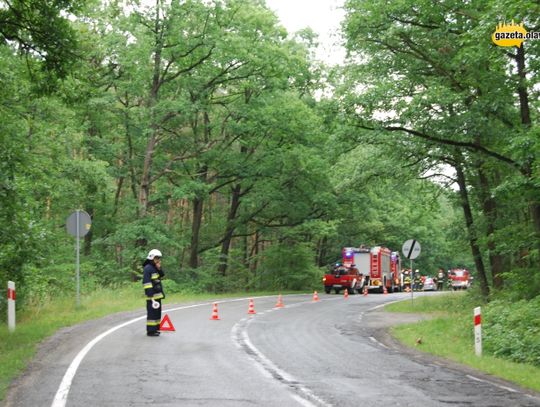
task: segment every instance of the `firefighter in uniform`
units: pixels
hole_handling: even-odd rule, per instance
[[[412,270],[408,269],[403,272],[404,276],[404,288],[405,292],[410,292],[412,288],[411,279],[411,271]]]
[[[422,287],[421,285],[422,281],[421,280],[421,276],[419,271],[418,269],[414,271],[413,277],[413,290],[416,291],[420,291]]]
[[[437,278],[437,290],[442,291],[444,290],[444,282],[445,274],[443,269],[441,267],[438,271]]]
[[[165,274],[161,266],[161,259],[162,255],[160,251],[156,249],[152,249],[149,253],[143,265],[143,287],[145,291],[146,298],[147,318],[146,328],[148,336],[160,336],[159,328],[161,320],[161,300],[165,297],[163,291],[161,280]]]

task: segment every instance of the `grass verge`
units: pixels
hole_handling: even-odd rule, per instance
[[[473,315],[473,309],[481,304],[475,303],[474,297],[463,293],[451,293],[447,295],[415,298],[413,305],[409,300],[388,305],[384,309],[391,312],[422,313],[433,315],[433,319],[427,320],[412,324],[399,325],[391,329],[392,335],[408,346],[467,365],[489,374],[511,381],[525,388],[540,391],[540,368],[527,364],[517,363],[485,354],[478,358],[474,352]],[[416,344],[418,338],[421,338],[421,344]]]
[[[57,298],[49,302],[28,306],[26,310],[17,313],[17,323],[15,332],[9,333],[5,323],[0,328],[0,401],[5,399],[7,389],[12,380],[25,369],[37,350],[37,345],[43,340],[55,333],[58,329],[86,321],[103,317],[116,312],[136,310],[140,309],[142,315],[145,311],[145,306],[140,284],[136,284],[118,289],[101,289],[81,298],[81,306],[75,309],[74,298]],[[227,294],[172,294],[167,296],[166,303],[168,304],[224,298],[246,296],[246,293],[231,293]],[[254,296],[274,294],[269,292],[248,293]]]

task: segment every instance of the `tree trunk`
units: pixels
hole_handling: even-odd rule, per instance
[[[153,160],[153,156],[157,139],[155,134],[152,134],[149,139],[147,145],[145,156],[144,163],[139,192],[139,217],[142,218],[146,217],[148,209],[150,190],[151,185],[150,180],[151,169]]]
[[[529,98],[528,91],[526,83],[527,82],[526,75],[525,55],[524,44],[518,48],[516,56],[516,61],[519,80],[518,87],[518,91],[520,106],[521,123],[529,128],[532,123],[531,120],[529,102]]]
[[[325,235],[323,238],[319,239],[318,246],[318,250],[317,263],[318,267],[320,267],[324,266],[324,261],[326,254],[326,250],[327,238]]]
[[[126,178],[122,176],[117,179],[117,186],[114,201],[112,215],[113,219],[115,217],[118,211],[119,207],[120,199],[122,191],[124,180]]]
[[[259,232],[257,229],[253,237],[253,245],[251,249],[250,256],[251,257],[250,264],[250,270],[255,278],[258,264],[259,244]]]
[[[243,248],[242,246],[243,252],[243,264],[246,270],[248,270],[250,265],[249,258],[249,237],[247,233],[248,226],[244,225],[244,235],[242,238],[242,242]]]
[[[158,122],[157,115],[153,110],[158,101],[159,97],[159,91],[161,84],[161,66],[162,60],[161,56],[163,45],[163,34],[161,16],[161,0],[156,0],[156,8],[155,27],[154,31],[155,35],[153,72],[151,88],[147,100],[147,107],[150,111],[151,123],[150,122],[151,134],[147,143],[139,192],[140,218],[146,217],[148,209],[151,183],[151,174],[153,159],[158,137]]]
[[[220,257],[220,262],[218,268],[219,273],[225,277],[228,266],[228,256],[231,244],[232,238],[235,228],[234,223],[240,203],[241,187],[238,183],[232,190],[231,203],[227,220],[227,226],[222,243]]]
[[[530,128],[532,124],[530,113],[529,98],[527,86],[525,54],[524,43],[518,49],[515,57],[519,81],[517,89],[519,97],[521,124],[526,128]],[[535,232],[536,246],[540,252],[540,203],[538,197],[529,203],[529,211]],[[528,163],[525,172],[529,179],[533,178],[532,163]]]
[[[478,244],[473,217],[467,190],[466,187],[466,179],[461,164],[457,163],[455,166],[461,201],[468,233],[469,242],[480,282],[480,286],[482,294],[485,299],[488,299],[489,295],[489,287],[484,265]]]
[[[193,207],[192,214],[193,212],[190,252],[189,266],[194,269],[199,267],[199,258],[198,254],[199,248],[200,230],[202,222],[204,202],[203,198],[197,196],[193,201]]]
[[[497,218],[497,208],[495,199],[491,196],[489,181],[487,176],[482,168],[479,168],[478,172],[480,185],[480,199],[482,203],[482,207],[486,218],[486,224],[487,244],[489,252],[489,258],[492,275],[492,283],[495,289],[503,289],[503,284],[502,273],[504,272],[503,267],[503,255],[496,253],[497,249],[494,239],[495,225]]]

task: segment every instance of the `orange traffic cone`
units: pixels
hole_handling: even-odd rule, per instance
[[[217,303],[214,303],[213,305],[213,309],[211,318],[209,319],[214,320],[220,320],[218,313]]]
[[[282,296],[280,293],[278,296],[277,304],[276,302],[275,308],[283,308],[284,306],[283,302],[282,301]]]
[[[348,290],[346,287],[344,293],[344,297],[346,300],[349,296]]]
[[[386,295],[388,294],[388,291],[386,286],[383,286],[383,294]]]
[[[314,291],[313,298],[313,302],[315,302],[319,301],[319,299],[317,291]]]
[[[368,296],[368,287],[366,286],[364,286],[363,296]]]
[[[249,300],[248,314],[256,314],[256,312],[254,308],[254,300],[252,299]]]

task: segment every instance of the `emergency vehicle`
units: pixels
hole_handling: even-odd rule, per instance
[[[341,290],[347,289],[348,293],[351,294],[360,293],[363,289],[365,280],[363,275],[353,263],[351,263],[346,266],[342,264],[337,263],[332,272],[325,275],[323,278],[324,289],[327,294],[330,294],[331,290],[333,289],[337,295]]]
[[[455,269],[450,271],[449,276],[448,274],[449,281],[453,290],[466,289],[470,287],[472,278],[468,270],[464,269]]]
[[[369,289],[377,290],[382,293],[385,286],[389,293],[402,289],[401,262],[399,252],[394,252],[385,247],[377,246],[371,248],[363,246],[357,248],[347,247],[342,250],[343,261],[343,265],[347,267],[354,264],[363,278],[362,288],[366,287]]]

